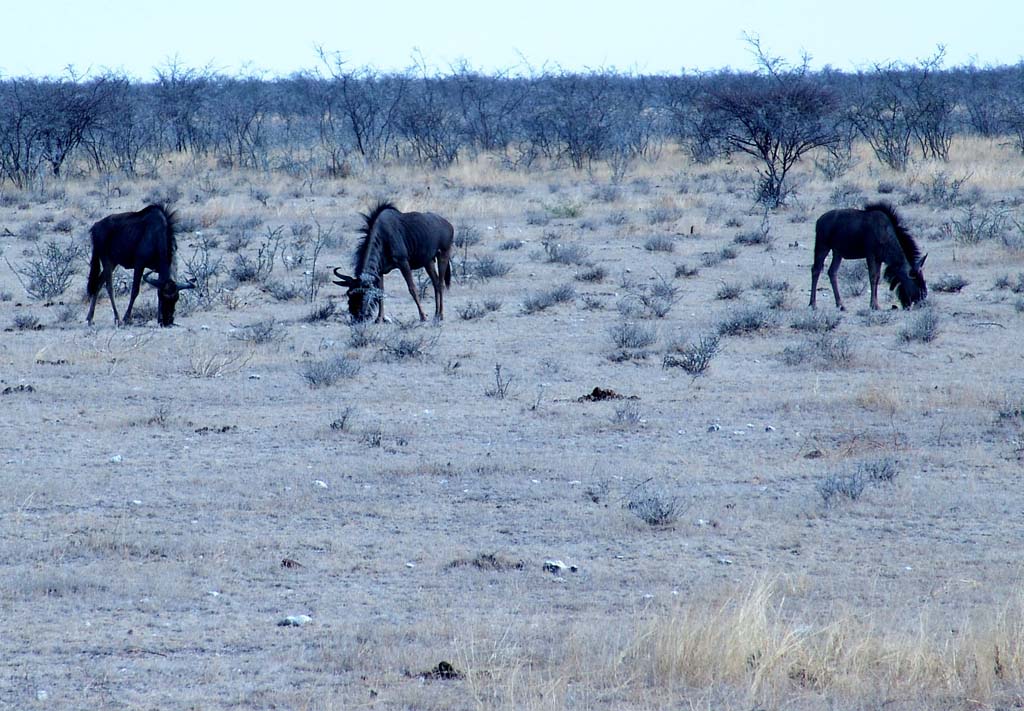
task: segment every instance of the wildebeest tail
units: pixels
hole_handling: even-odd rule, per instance
[[[443,276],[446,288],[450,288],[451,282],[451,271],[452,273],[451,264],[451,260],[448,260],[445,264],[445,272]]]
[[[91,259],[87,285],[87,292],[89,296],[95,296],[99,291],[101,284],[100,279],[102,268],[98,251],[94,246]]]

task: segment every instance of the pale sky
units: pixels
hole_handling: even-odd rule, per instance
[[[69,64],[79,71],[123,70],[138,79],[153,80],[153,68],[176,56],[185,67],[207,67],[232,75],[254,70],[278,77],[319,65],[315,46],[338,52],[353,67],[368,65],[384,71],[402,70],[421,57],[430,69],[444,72],[462,58],[485,72],[506,68],[616,69],[646,74],[726,68],[748,71],[755,67],[743,34],[758,35],[768,52],[796,63],[804,51],[811,55],[814,70],[827,65],[846,72],[893,60],[911,62],[933,56],[939,43],[947,47],[945,66],[1015,64],[1024,59],[1024,0],[856,0],[849,2],[802,0],[619,0],[508,0],[500,2],[484,0],[290,0],[283,2],[224,0],[0,0],[0,18],[6,31],[0,46],[0,76],[59,76]]]

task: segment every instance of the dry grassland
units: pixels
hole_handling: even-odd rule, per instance
[[[949,164],[919,164],[903,175],[884,171],[862,147],[854,170],[834,183],[802,165],[796,198],[766,219],[752,204],[753,168],[742,160],[695,166],[673,151],[612,186],[605,175],[552,169],[510,174],[485,156],[437,174],[399,167],[363,170],[350,179],[305,181],[182,163],[155,179],[72,180],[0,199],[0,536],[0,707],[16,709],[631,709],[1014,708],[1024,704],[1024,487],[1024,159],[996,141],[956,142]],[[135,325],[117,329],[104,297],[92,328],[85,326],[85,258],[60,304],[30,300],[19,276],[48,240],[82,243],[97,218],[172,197],[180,218],[179,272],[207,246],[223,267],[208,294],[187,293],[173,329],[156,328],[154,291],[142,292]],[[380,197],[449,217],[461,242],[443,324],[420,324],[399,276],[386,279],[388,324],[350,327],[340,289],[324,281],[329,266],[348,265],[360,213]],[[891,200],[928,253],[929,310],[868,312],[864,276],[843,277],[847,311],[839,315],[823,278],[816,317],[807,308],[814,220],[825,210],[879,198]],[[246,275],[274,234],[282,236],[271,274]],[[622,399],[584,400],[596,388],[615,391]],[[302,627],[277,624],[293,614],[312,618]],[[431,673],[443,659],[460,677]],[[324,245],[312,270],[312,247],[318,234]],[[544,570],[551,559],[576,569]]]

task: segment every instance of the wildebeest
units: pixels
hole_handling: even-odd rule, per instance
[[[816,223],[810,302],[812,308],[816,307],[816,293],[817,283],[827,255],[831,250],[833,256],[828,272],[837,307],[844,310],[837,283],[838,270],[843,259],[866,259],[870,285],[870,307],[877,310],[879,306],[877,294],[881,264],[885,264],[884,275],[905,309],[927,297],[927,289],[922,270],[927,255],[922,257],[915,241],[902,224],[894,208],[886,202],[866,204],[864,209],[841,209],[829,211],[820,216]]]
[[[448,221],[436,214],[415,212],[402,213],[390,202],[380,202],[369,214],[362,215],[365,225],[360,230],[363,234],[353,256],[352,266],[355,276],[343,275],[340,268],[334,268],[335,283],[347,288],[349,311],[356,320],[368,319],[374,303],[378,306],[377,322],[384,319],[383,293],[383,276],[394,269],[400,270],[419,312],[421,321],[426,319],[412,274],[413,270],[424,268],[431,279],[435,298],[435,318],[443,320],[443,289],[451,283],[451,258],[453,245],[454,229]]]
[[[92,253],[87,288],[91,301],[86,321],[91,324],[101,284],[105,284],[114,313],[116,323],[120,323],[113,292],[113,272],[117,265],[134,270],[129,303],[124,315],[124,323],[130,321],[132,309],[139,292],[142,278],[157,289],[159,308],[158,320],[161,326],[172,326],[179,291],[196,287],[193,283],[178,283],[171,277],[176,247],[175,230],[175,215],[162,205],[150,205],[139,211],[109,215],[93,225],[91,229]],[[155,280],[145,270],[155,271],[158,275]]]

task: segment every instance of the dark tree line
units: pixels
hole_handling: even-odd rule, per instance
[[[915,158],[946,160],[954,135],[1004,136],[1024,152],[1024,66],[942,69],[942,49],[933,58],[914,64],[887,64],[856,73],[808,70],[806,61],[795,67],[765,55],[754,41],[759,66],[756,72],[641,76],[604,72],[540,72],[525,76],[482,74],[463,64],[442,75],[419,68],[392,74],[346,65],[338,56],[321,52],[321,68],[278,79],[222,75],[208,68],[190,68],[173,62],[159,68],[154,82],[139,83],[114,72],[89,78],[0,79],[0,183],[29,188],[52,176],[98,173],[151,174],[171,155],[214,160],[224,166],[308,175],[345,175],[356,163],[404,162],[437,169],[483,153],[498,156],[510,169],[528,169],[539,160],[585,170],[605,161],[619,180],[635,161],[657,157],[667,142],[680,143],[698,163],[740,151],[754,156],[759,167],[758,199],[776,205],[786,198],[786,173],[808,152],[829,156],[837,171],[853,140],[865,139],[880,162],[901,171]]]

